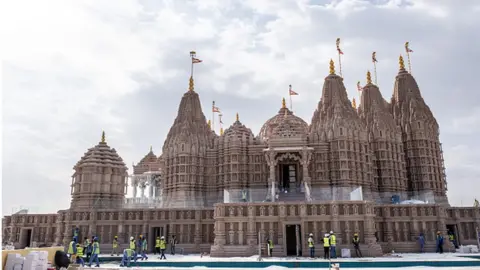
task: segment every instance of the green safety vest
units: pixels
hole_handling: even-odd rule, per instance
[[[71,241],[68,248],[68,252],[66,253],[71,254],[76,254],[74,253],[74,249],[73,247],[77,244],[73,241]]]
[[[82,257],[83,255],[83,248],[79,246],[78,248],[77,246],[77,257]]]
[[[324,240],[324,247],[329,247],[330,245],[329,241],[329,237],[324,237],[323,242]]]
[[[135,240],[131,240],[130,243],[130,247],[129,245],[130,249],[135,250],[136,246],[135,244]]]
[[[133,254],[133,250],[131,249],[125,249],[125,253],[126,252],[128,257],[132,257]]]
[[[161,240],[160,243],[160,249],[166,249],[166,244],[165,240]]]
[[[156,243],[155,246],[156,248],[160,248],[160,239],[156,239]]]
[[[450,242],[451,241],[455,240],[454,239],[454,235],[450,234],[452,235],[449,235]]]
[[[336,236],[335,235],[331,235],[330,238],[330,244],[333,246],[337,245],[336,244]]]
[[[97,254],[97,256],[100,252],[99,244],[98,242],[94,242],[93,245],[95,252],[94,250],[94,254]]]
[[[309,248],[314,247],[314,241],[312,237],[309,237],[308,240],[308,246],[311,247]]]
[[[268,246],[270,249],[274,249],[273,248],[274,245],[272,240],[268,240]]]
[[[113,246],[112,244],[113,248],[117,248],[118,246],[118,242],[115,238],[113,241]]]

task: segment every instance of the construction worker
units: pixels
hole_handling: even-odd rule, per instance
[[[77,227],[76,226],[73,233],[73,237],[76,244],[78,241],[79,232],[79,228]]]
[[[451,231],[448,232],[449,240],[452,244],[453,244],[456,249],[458,249],[459,248],[457,243],[456,238],[453,232]]]
[[[418,240],[420,247],[420,252],[423,253],[424,253],[425,240],[425,236],[424,236],[423,232],[421,232],[418,238]]]
[[[268,254],[271,258],[272,257],[273,251],[273,242],[268,236],[267,238],[267,242]]]
[[[360,240],[359,237],[358,233],[354,233],[354,238],[353,236],[352,242],[354,246],[355,252],[357,257],[363,257],[363,256],[359,247]]]
[[[334,260],[337,256],[336,255],[336,237],[333,231],[330,231],[330,258],[334,258]]]
[[[92,249],[92,254],[89,263],[89,265],[87,266],[91,267],[93,261],[97,262],[96,263],[96,267],[100,267],[99,261],[100,247],[98,242],[98,238],[96,236],[93,240]]]
[[[83,247],[81,247],[80,243],[77,243],[76,245],[77,251],[76,258],[76,262],[77,264],[81,264],[82,266],[83,267],[84,267],[84,263],[85,265],[83,258],[83,249],[84,251]]]
[[[160,245],[160,250],[161,254],[160,259],[161,261],[162,258],[166,260],[165,252],[166,246],[165,237],[163,236],[161,236]]]
[[[89,241],[88,237],[84,237],[84,241],[83,246],[84,250],[83,250],[86,255],[86,261],[89,261],[90,259],[92,248],[90,240]]]
[[[115,256],[118,256],[118,236],[115,236],[112,244],[112,251],[111,255],[112,257],[115,252]]]
[[[436,252],[442,254],[443,254],[443,248],[444,240],[443,236],[442,236],[440,231],[437,231],[436,244]]]
[[[175,255],[176,251],[175,249],[176,247],[177,242],[176,237],[175,235],[172,235],[172,238],[170,243],[171,255]]]
[[[128,249],[124,249],[121,264],[120,266],[123,267],[130,267],[131,260],[134,254],[134,250],[130,249],[132,248],[126,248]]]
[[[147,254],[148,250],[147,240],[145,236],[142,236],[142,242],[141,240],[142,245],[141,247],[141,251],[142,261],[143,259],[148,260]]]
[[[154,255],[158,254],[156,253],[160,254],[160,238],[158,235],[155,242],[155,246]]]
[[[310,232],[309,237],[307,241],[310,252],[310,257],[313,258],[315,257],[315,245],[313,237],[313,233],[311,233]]]
[[[77,254],[76,241],[74,236],[71,242],[70,242],[68,247],[67,254],[69,254],[71,263],[75,263],[76,261],[76,252]]]
[[[136,249],[136,245],[135,240],[133,236],[130,237],[129,250],[130,248],[133,252],[133,255],[136,261],[137,256]]]
[[[329,234],[325,234],[323,239],[324,253],[324,259],[330,259],[330,241]]]
[[[142,247],[142,241],[143,235],[139,235],[139,236],[136,243],[136,251],[137,255],[141,255]]]

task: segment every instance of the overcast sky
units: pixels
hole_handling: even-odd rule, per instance
[[[356,82],[360,79],[364,84],[366,71],[372,69],[371,52],[377,51],[378,84],[385,99],[390,100],[398,67],[398,56],[405,53],[404,42],[410,40],[412,70],[424,97],[439,122],[446,166],[450,202],[454,205],[472,205],[474,196],[480,194],[480,147],[477,139],[480,129],[480,93],[478,76],[480,55],[480,1],[449,1],[351,0],[339,1],[307,0],[210,0],[192,1],[178,0],[162,1],[158,0],[24,1],[4,2],[3,25],[7,25],[2,44],[4,49],[3,70],[3,147],[2,212],[8,214],[22,206],[36,213],[52,212],[69,207],[72,168],[86,150],[99,142],[102,130],[106,132],[108,144],[116,149],[130,168],[148,152],[151,144],[158,155],[176,113],[181,97],[187,89],[190,65],[189,51],[195,50],[204,63],[195,66],[196,90],[200,95],[205,115],[210,119],[212,99],[223,111],[225,125],[231,125],[238,111],[241,121],[257,134],[263,122],[276,113],[291,84],[299,96],[294,97],[293,105],[295,113],[309,123],[320,97],[330,58],[337,62],[335,39],[341,37],[343,50],[342,67],[349,98],[358,97]]]

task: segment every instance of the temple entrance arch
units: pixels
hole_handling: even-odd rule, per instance
[[[291,152],[278,154],[276,158],[277,164],[276,173],[277,185],[279,189],[279,192],[285,193],[296,192],[300,192],[301,182],[302,178],[301,161],[301,157],[299,153],[292,153]]]

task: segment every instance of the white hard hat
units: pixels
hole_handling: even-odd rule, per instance
[[[130,240],[134,240],[134,237],[132,236],[131,235]]]
[[[326,232],[325,237],[328,237],[330,235],[327,233]]]
[[[162,236],[161,235],[161,239],[164,239],[166,237]]]
[[[313,236],[313,233],[310,233],[309,236]]]
[[[333,234],[333,231],[330,231],[330,234]]]

